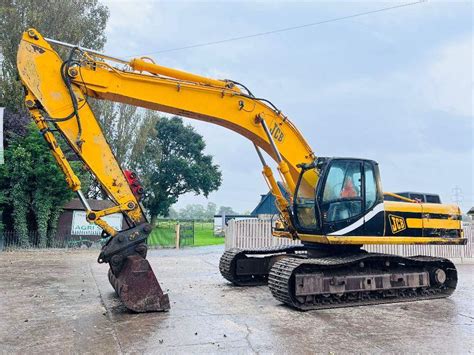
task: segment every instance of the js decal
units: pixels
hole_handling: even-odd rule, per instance
[[[403,217],[401,217],[394,215],[388,215],[392,232],[394,234],[398,233],[406,229],[406,225],[405,220]]]
[[[273,121],[270,127],[270,132],[275,140],[279,142],[282,142],[284,138],[284,134],[281,130],[278,124],[274,121]]]

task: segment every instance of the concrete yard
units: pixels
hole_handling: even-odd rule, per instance
[[[449,299],[398,304],[306,312],[298,312],[279,304],[265,287],[245,288],[233,287],[219,275],[218,264],[223,246],[170,250],[150,251],[149,259],[164,290],[168,290],[173,309],[165,313],[135,314],[127,312],[120,304],[107,280],[108,266],[96,264],[98,250],[9,252],[0,253],[0,353],[209,353],[220,352],[243,353],[401,353],[443,353],[456,354],[474,352],[474,265],[458,265],[460,279],[457,291]]]

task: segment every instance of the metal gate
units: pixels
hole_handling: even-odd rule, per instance
[[[180,247],[185,246],[193,246],[194,244],[194,221],[192,220],[181,220],[179,221],[180,227]]]

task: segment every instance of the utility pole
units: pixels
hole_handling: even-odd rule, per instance
[[[458,186],[456,185],[452,190],[453,196],[452,194],[452,198],[453,202],[459,205],[463,202],[463,194],[462,189]]]

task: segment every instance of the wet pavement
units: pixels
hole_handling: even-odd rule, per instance
[[[149,260],[164,290],[168,290],[172,309],[166,313],[133,314],[122,307],[107,280],[107,266],[96,264],[98,251],[41,251],[0,253],[0,353],[187,353],[315,353],[447,353],[454,354],[474,352],[474,265],[458,265],[459,282],[457,291],[448,299],[398,304],[306,312],[298,312],[279,304],[265,287],[243,288],[233,287],[222,279],[217,268],[223,246],[173,250],[150,251]]]

